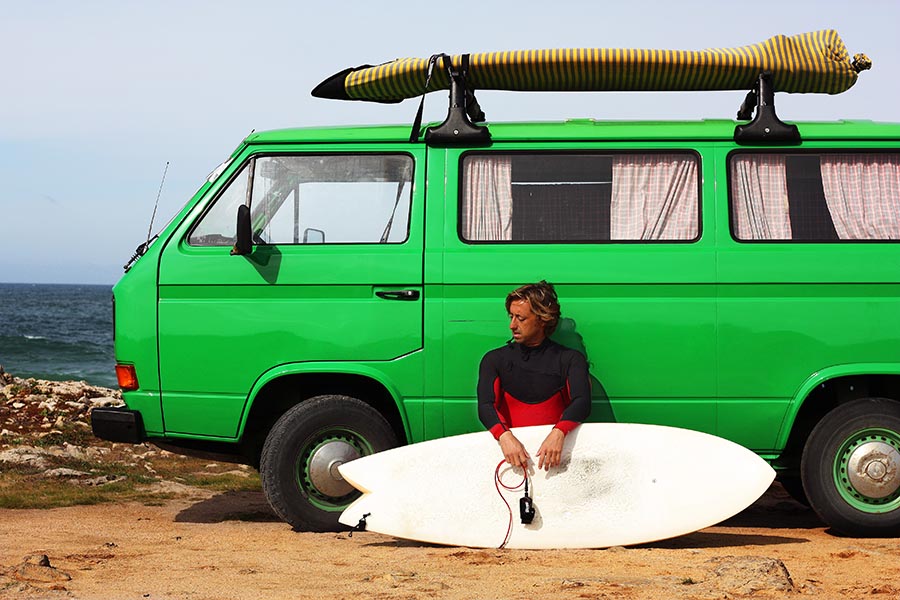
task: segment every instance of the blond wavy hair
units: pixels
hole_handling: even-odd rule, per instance
[[[554,332],[558,324],[561,312],[557,295],[553,285],[544,280],[537,283],[523,285],[507,295],[505,304],[508,314],[513,301],[526,300],[530,303],[532,312],[544,323],[545,335],[549,336]]]

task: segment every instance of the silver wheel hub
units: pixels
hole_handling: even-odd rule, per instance
[[[325,443],[316,448],[309,460],[308,467],[309,480],[320,493],[326,496],[337,498],[347,495],[355,489],[343,479],[338,470],[339,466],[360,457],[360,452],[352,445],[344,441],[334,440]]]
[[[856,491],[869,498],[878,499],[888,497],[900,488],[900,477],[897,472],[900,467],[900,452],[892,446],[886,443],[878,441],[871,441],[860,445],[851,453],[847,466],[848,476],[851,484]]]

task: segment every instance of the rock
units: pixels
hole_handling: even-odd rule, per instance
[[[75,459],[85,461],[90,458],[88,453],[83,449],[77,446],[68,443],[64,443],[62,448],[62,452],[66,455]]]
[[[6,429],[2,429],[1,431],[0,429],[0,437],[7,436],[11,436],[16,435],[11,431]]]
[[[25,560],[12,571],[12,576],[19,581],[45,583],[52,583],[72,580],[70,575],[52,566],[47,555],[39,554],[25,556]]]
[[[88,473],[72,469],[66,468],[56,468],[44,472],[41,476],[48,477],[55,477],[59,478],[66,477],[79,477],[88,475]]]
[[[91,486],[100,486],[118,482],[127,479],[127,477],[123,475],[105,475],[92,478],[79,480],[73,480],[69,482],[76,485]]]
[[[726,556],[712,559],[708,562],[716,564],[705,584],[710,584],[719,590],[728,594],[739,595],[749,595],[761,590],[772,591],[794,591],[794,584],[786,567],[781,560],[772,558],[756,556]]]
[[[246,478],[250,476],[250,473],[246,471],[235,469],[231,470],[219,472],[201,471],[197,473],[198,475],[215,477],[222,476],[233,476],[237,477]]]
[[[26,556],[23,560],[23,564],[33,564],[39,566],[49,567],[51,566],[49,558],[46,554],[31,554]]]
[[[213,493],[209,491],[191,487],[174,481],[162,480],[150,485],[147,489],[150,493],[157,494],[193,495],[207,495],[211,496]]]
[[[107,407],[120,406],[125,404],[122,400],[112,397],[99,397],[90,399],[89,402],[92,407]]]
[[[15,465],[29,466],[36,468],[44,468],[48,465],[47,456],[51,454],[45,450],[29,446],[21,446],[0,452],[0,463],[5,463]]]
[[[17,410],[21,409],[25,407],[25,404],[21,402],[13,402],[12,405],[13,408]]]
[[[401,583],[413,580],[417,578],[417,574],[413,572],[402,572],[398,573],[386,573],[368,578],[368,581],[385,583],[393,587],[398,587]]]
[[[85,454],[91,459],[99,459],[110,453],[110,449],[103,447],[89,447],[84,449]]]

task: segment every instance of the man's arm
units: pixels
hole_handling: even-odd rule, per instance
[[[566,359],[566,383],[570,401],[560,418],[555,427],[566,435],[589,417],[591,410],[591,388],[589,371],[586,359],[579,351],[569,349]]]
[[[479,375],[477,387],[478,410],[479,418],[486,429],[490,431],[498,441],[503,432],[508,431],[508,427],[501,419],[496,408],[496,403],[500,392],[499,373],[494,356],[495,352],[488,352],[482,359],[479,369]]]
[[[591,388],[588,368],[586,360],[580,352],[570,349],[564,360],[566,384],[570,402],[554,427],[548,435],[537,452],[538,460],[538,469],[548,469],[559,465],[561,461],[562,450],[565,436],[589,417],[591,409]]]
[[[482,423],[500,443],[500,447],[506,461],[513,466],[526,468],[530,457],[524,447],[509,429],[508,425],[503,421],[496,408],[501,391],[499,374],[499,370],[495,362],[496,353],[490,352],[483,357],[479,370],[479,376],[477,388],[478,406],[479,417]]]

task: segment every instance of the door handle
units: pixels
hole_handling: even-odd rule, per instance
[[[392,290],[390,291],[376,291],[375,294],[382,299],[411,301],[419,299],[420,294],[418,290]]]

